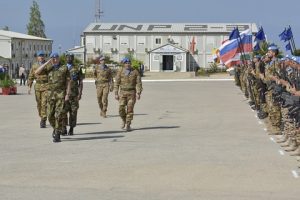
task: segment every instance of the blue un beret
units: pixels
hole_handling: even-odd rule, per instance
[[[58,58],[59,56],[59,54],[55,52],[53,52],[52,54],[51,52],[50,58]]]

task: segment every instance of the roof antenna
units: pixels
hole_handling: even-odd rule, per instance
[[[103,15],[101,14],[105,13],[103,11],[102,12],[100,6],[101,8],[101,0],[95,0],[95,22],[100,22],[101,15],[102,17]]]

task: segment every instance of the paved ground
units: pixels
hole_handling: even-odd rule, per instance
[[[0,96],[0,199],[8,200],[57,199],[79,200],[83,199],[120,200],[200,200],[231,200],[258,199],[265,200],[300,199],[300,181],[297,177],[297,160],[285,154],[281,155],[277,144],[271,141],[264,129],[264,124],[257,120],[240,92],[231,81],[199,81],[197,82],[145,82],[142,98],[136,105],[133,125],[134,131],[127,133],[119,129],[120,121],[117,111],[117,103],[110,95],[108,119],[100,119],[93,83],[86,83],[84,87],[84,95],[80,105],[78,126],[74,137],[64,137],[61,143],[55,145],[51,140],[51,128],[40,129],[35,106],[34,96],[25,95],[25,87],[19,87],[20,96]]]

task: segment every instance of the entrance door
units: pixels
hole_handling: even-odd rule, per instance
[[[163,55],[163,70],[169,70],[173,71],[174,59],[173,55]]]

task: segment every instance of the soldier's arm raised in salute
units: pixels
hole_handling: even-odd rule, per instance
[[[49,59],[48,61],[43,64],[35,71],[35,75],[39,75],[43,70],[51,61],[53,59]]]

